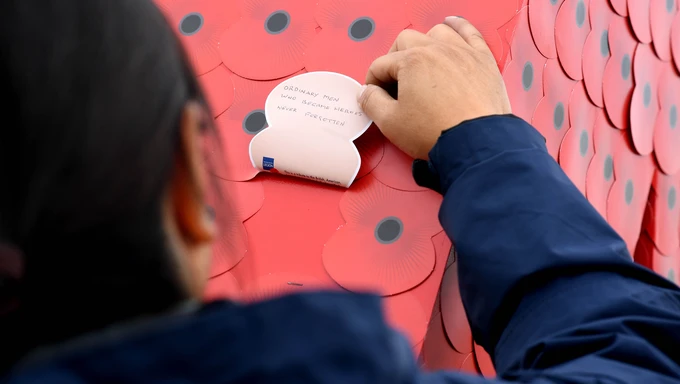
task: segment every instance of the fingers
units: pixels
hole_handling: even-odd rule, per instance
[[[444,24],[448,26],[456,32],[469,45],[478,50],[487,52],[491,55],[491,52],[482,35],[470,22],[463,18],[454,16],[450,16],[445,19]]]
[[[393,83],[398,81],[400,63],[404,56],[404,52],[394,52],[377,58],[370,66],[367,75],[365,83],[374,85],[383,86],[387,84]]]
[[[375,122],[378,127],[390,126],[389,125],[388,121],[396,116],[398,102],[393,98],[382,88],[378,86],[369,84],[363,87],[361,92],[358,97],[358,101],[364,112],[371,119]]]
[[[415,30],[410,29],[406,29],[399,33],[388,53],[391,53],[401,51],[418,46],[423,46],[428,45],[433,43],[432,39],[426,35],[422,33]]]
[[[427,35],[440,42],[450,45],[456,45],[467,44],[459,34],[455,32],[452,28],[447,25],[443,24],[438,24],[428,31]]]

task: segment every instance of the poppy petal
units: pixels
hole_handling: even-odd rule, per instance
[[[680,147],[680,124],[678,115],[680,111],[680,77],[674,72],[673,68],[669,66],[664,70],[659,83],[659,98],[660,108],[659,113],[656,118],[656,123],[654,131],[654,150],[656,158],[662,171],[668,174],[674,174],[680,171],[680,153],[677,152]]]
[[[358,173],[355,180],[357,180],[370,173],[375,169],[382,160],[384,155],[385,139],[383,135],[375,125],[372,125],[364,134],[354,141],[355,144],[361,156],[361,165]]]
[[[423,343],[422,354],[422,360],[427,371],[450,370],[459,370],[465,361],[471,354],[463,354],[459,353],[453,349],[446,338],[441,315],[435,314],[432,318],[426,335]]]
[[[429,319],[423,307],[415,295],[409,292],[405,292],[397,295],[384,298],[383,301],[385,309],[386,319],[393,327],[402,332],[407,336],[412,347],[422,342],[426,333]]]
[[[528,2],[529,22],[531,32],[538,50],[547,58],[556,58],[557,54],[555,42],[555,25],[558,12],[564,0],[553,0],[549,1],[539,0],[531,0]]]
[[[604,107],[602,83],[606,64],[610,57],[609,34],[609,26],[610,22],[615,15],[610,6],[607,0],[590,0],[589,12],[591,25],[591,31],[585,41],[583,51],[583,63],[582,67],[583,75],[583,79],[589,96],[595,105],[599,107]]]
[[[650,0],[627,0],[629,13],[630,22],[635,35],[640,42],[646,44],[650,43],[652,40],[650,20],[651,20],[650,13]]]
[[[593,141],[595,153],[590,163],[586,176],[586,196],[589,201],[603,217],[607,218],[607,200],[615,179],[613,155],[614,157],[613,144],[614,136],[619,134],[619,130],[612,126],[607,117],[604,110],[598,110],[593,133]]]
[[[384,184],[392,188],[404,191],[425,191],[429,190],[416,184],[412,174],[412,169],[413,159],[389,142],[384,143],[384,151],[383,158],[375,169],[370,174]]]
[[[453,263],[451,267],[446,270],[441,285],[441,297],[440,301],[441,309],[441,314],[446,334],[450,343],[457,352],[465,354],[473,352],[472,347],[472,333],[461,298],[458,274],[457,263]]]
[[[207,73],[198,77],[200,83],[213,113],[213,117],[217,117],[225,111],[232,105],[235,96],[234,85],[232,80],[230,71],[223,65],[219,66]]]
[[[434,192],[402,192],[386,186],[369,175],[363,178],[346,191],[340,203],[340,210],[347,223],[334,233],[323,248],[323,265],[332,279],[345,288],[352,290],[376,289],[384,295],[391,295],[406,291],[420,284],[433,272],[436,256],[431,238],[441,231],[437,218],[439,200]]]
[[[673,59],[676,68],[680,73],[680,12],[678,12],[675,17],[671,29],[671,48]]]
[[[221,62],[218,50],[220,35],[240,17],[240,12],[237,1],[205,0],[156,0],[156,3],[163,12],[184,46],[197,75],[202,75],[217,67]]]
[[[229,272],[227,272],[208,280],[204,296],[204,300],[208,302],[219,300],[238,300],[240,295],[240,287],[238,282],[233,274]]]
[[[615,12],[620,16],[628,16],[628,9],[627,0],[609,0],[610,3]]]
[[[570,127],[562,141],[559,156],[559,162],[562,168],[565,172],[584,195],[586,194],[586,181],[588,169],[594,155],[593,132],[598,113],[597,109],[589,100],[583,82],[579,82],[574,88],[569,103],[569,111]]]
[[[588,35],[591,31],[590,24],[590,18],[588,10],[590,0],[565,0],[558,12],[555,24],[555,35],[557,52],[557,56],[566,74],[574,80],[580,80],[583,78],[582,67],[582,60],[584,45]]]
[[[380,0],[367,2],[363,0],[320,0],[316,8],[316,19],[321,28],[320,32],[307,49],[304,62],[307,71],[329,71],[342,73],[364,83],[367,71],[371,63],[381,55],[386,54],[399,33],[410,24],[407,19],[403,2],[395,2],[391,0]]]
[[[674,0],[651,0],[650,5],[651,32],[654,49],[657,57],[664,61],[671,61],[671,47],[670,40],[673,21],[678,11],[676,1]]]
[[[605,67],[603,82],[603,93],[604,103],[608,115],[614,126],[620,129],[627,129],[629,126],[629,108],[633,90],[633,80],[632,67],[633,59],[637,43],[628,24],[626,19],[621,17],[614,17],[610,23],[609,34],[609,44],[611,52],[611,57]]]
[[[680,248],[678,248],[670,254],[666,255],[662,254],[654,245],[648,234],[643,232],[637,246],[635,256],[635,261],[651,269],[661,276],[680,286],[680,276],[677,275],[680,271]]]
[[[492,361],[488,353],[479,345],[476,342],[474,345],[474,354],[476,358],[477,364],[480,370],[485,378],[493,378],[497,375]]]
[[[244,301],[249,302],[258,302],[272,299],[291,294],[296,294],[302,292],[318,290],[324,288],[323,284],[313,277],[292,273],[267,273],[254,280],[244,288],[242,293]]]
[[[511,103],[513,114],[530,123],[535,110],[543,95],[543,71],[547,60],[538,50],[533,42],[528,23],[528,13],[525,7],[521,12],[512,40],[511,51],[511,60],[505,68],[503,76]]]
[[[222,60],[229,69],[241,77],[256,80],[268,80],[286,77],[302,70],[304,66],[304,52],[316,35],[316,23],[313,16],[315,0],[242,0],[242,18],[222,34],[219,49]]]
[[[545,66],[543,74],[544,97],[538,103],[532,119],[532,123],[536,128],[546,139],[546,145],[550,154],[554,159],[558,159],[559,148],[566,133],[569,129],[569,118],[568,113],[569,99],[573,88],[576,83],[565,75],[556,59],[550,59]]]
[[[655,122],[659,109],[658,93],[659,79],[662,67],[660,61],[656,58],[650,45],[648,44],[639,44],[636,50],[633,67],[635,87],[631,100],[630,113],[630,128],[634,146],[638,154],[645,155],[649,155],[653,150],[653,142],[654,130]]]
[[[680,193],[680,174],[669,176],[658,170],[654,173],[653,186],[649,196],[649,214],[645,216],[645,229],[650,236],[658,250],[663,254],[668,255],[673,253],[676,249],[680,247],[680,201],[677,200]]]

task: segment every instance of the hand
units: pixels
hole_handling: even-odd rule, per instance
[[[385,136],[404,152],[415,158],[427,159],[429,152],[443,131],[470,119],[491,115],[512,113],[510,104],[502,77],[492,54],[479,31],[463,18],[449,17],[444,23],[436,26],[426,34],[411,30],[401,32],[388,54],[375,60],[370,67],[366,79],[366,84],[359,97],[359,102],[367,115],[372,118]],[[396,100],[388,91],[396,86]]]

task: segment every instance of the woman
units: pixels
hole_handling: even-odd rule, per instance
[[[224,302],[201,307],[197,303],[203,289],[216,224],[204,198],[209,187],[200,142],[212,130],[203,98],[179,45],[158,11],[148,0],[6,0],[0,3],[0,82],[8,98],[0,106],[4,121],[0,133],[0,320],[0,354],[8,383],[156,382],[255,383],[481,383],[487,380],[451,372],[426,374],[419,371],[403,338],[385,326],[378,299],[370,295],[327,293],[296,295],[247,306]],[[421,161],[414,166],[416,180],[445,194],[440,217],[447,234],[457,240],[462,297],[477,341],[492,354],[500,379],[527,382],[669,382],[680,379],[676,348],[680,340],[680,294],[677,287],[630,261],[624,243],[579,193],[548,154],[541,136],[529,125],[511,115],[503,83],[486,44],[471,24],[453,17],[426,35],[411,31],[402,33],[390,53],[372,64],[360,102],[390,140]],[[396,100],[381,87],[399,82]]]

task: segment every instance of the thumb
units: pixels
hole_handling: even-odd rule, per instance
[[[397,102],[387,91],[380,87],[375,85],[370,84],[363,86],[358,96],[358,101],[362,109],[367,116],[374,121],[377,126],[382,129],[382,125],[386,124],[388,119],[394,116],[396,110]]]

